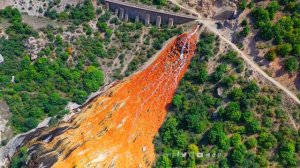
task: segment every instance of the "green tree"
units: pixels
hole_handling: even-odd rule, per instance
[[[224,131],[223,126],[221,123],[216,123],[209,131],[207,135],[208,139],[209,142],[218,146],[219,148],[224,150],[228,150],[228,149],[230,145],[230,141],[228,137],[227,136]]]
[[[250,28],[247,24],[242,30],[242,31],[239,32],[239,35],[243,37],[247,37],[250,32]]]
[[[212,128],[208,131],[207,137],[209,142],[211,143],[215,143],[217,139],[219,134],[222,132],[224,132],[223,124],[219,122],[215,124],[214,124]]]
[[[258,133],[256,132],[260,131],[261,127],[259,121],[255,119],[253,119],[249,121],[246,123],[246,132],[249,134]]]
[[[177,94],[173,97],[172,102],[172,103],[178,110],[182,107],[183,101],[183,95],[179,94]]]
[[[157,5],[162,5],[163,6],[167,5],[167,0],[153,0],[153,3]]]
[[[285,56],[289,55],[289,54],[292,50],[292,45],[288,43],[283,44],[279,45],[276,47],[276,53],[281,56],[285,57]]]
[[[268,10],[270,18],[273,19],[275,15],[275,14],[280,8],[280,6],[277,1],[272,1],[271,4],[270,2],[266,8],[266,10]]]
[[[20,151],[16,156],[12,157],[11,163],[11,167],[13,168],[17,168],[24,167],[28,156],[27,148],[23,147],[21,147],[19,151]]]
[[[198,80],[200,84],[202,84],[208,80],[208,71],[206,65],[201,64],[204,66],[199,65],[201,66],[199,66],[199,71]]]
[[[294,45],[293,49],[293,53],[296,57],[300,58],[300,44],[295,44],[297,45]]]
[[[177,129],[178,123],[176,118],[172,117],[170,117],[165,123],[163,127],[162,126],[160,133],[161,131],[161,138],[163,143],[166,144],[174,144],[174,140],[176,135],[177,135],[178,131]]]
[[[253,15],[256,21],[256,28],[260,28],[260,26],[262,23],[266,23],[270,21],[269,11],[268,13],[268,11],[264,9],[259,7],[260,8],[257,8],[252,11],[252,15]]]
[[[220,81],[223,77],[225,72],[227,72],[228,68],[226,64],[223,64],[219,65],[216,69],[216,71],[212,74],[211,78],[212,82],[216,82]]]
[[[242,164],[244,160],[246,152],[246,147],[243,145],[240,145],[236,146],[233,150],[228,156],[228,158],[233,166],[237,166]]]
[[[31,117],[26,119],[25,120],[24,125],[27,127],[27,131],[28,130],[35,128],[38,124],[38,122],[35,118]]]
[[[233,137],[232,135],[230,142],[231,140],[231,146],[236,147],[241,144],[242,140],[241,136],[239,135],[241,134],[236,133],[234,135],[233,133]]]
[[[255,81],[251,81],[243,90],[243,91],[246,95],[248,98],[253,98],[259,93],[260,89],[258,85],[257,85]]]
[[[182,131],[179,131],[177,135],[176,136],[175,143],[177,148],[181,149],[185,149],[187,147],[188,143],[188,134]]]
[[[172,163],[171,161],[167,155],[163,155],[161,156],[160,156],[155,165],[156,168],[170,168],[172,167]]]
[[[245,144],[248,149],[251,149],[257,146],[257,142],[256,138],[251,138],[247,140]]]
[[[87,91],[92,92],[94,92],[98,90],[100,86],[104,84],[104,75],[102,71],[97,68],[93,66],[89,66],[86,70],[84,75],[83,78],[84,86],[85,86]]]
[[[276,52],[274,50],[270,50],[265,56],[265,58],[269,61],[274,61],[276,57]]]
[[[258,143],[262,148],[266,149],[270,149],[274,147],[277,143],[277,140],[272,134],[264,132],[262,133],[258,136]]]
[[[288,167],[292,167],[297,166],[297,161],[298,163],[295,153],[295,144],[289,140],[283,142],[279,149],[278,156],[279,154],[279,162],[284,166]]]
[[[231,76],[228,76],[224,77],[222,81],[221,80],[221,85],[225,88],[227,88],[232,87],[235,81],[235,76],[229,75]]]
[[[225,114],[224,114],[226,119],[231,120],[236,122],[240,122],[239,121],[241,117],[240,107],[238,103],[236,102],[231,102],[226,106],[225,110]]]
[[[297,71],[299,67],[299,63],[297,59],[293,57],[289,57],[291,58],[287,58],[284,62],[284,66],[285,70],[287,70],[289,72],[293,72]]]
[[[189,157],[187,161],[188,162],[187,166],[188,164],[188,167],[192,168],[196,168],[195,157],[198,152],[199,154],[199,151],[198,146],[194,144],[190,144],[188,147],[188,149]]]
[[[258,26],[260,29],[260,34],[259,32],[260,37],[264,40],[271,40],[273,38],[274,34],[273,27],[271,22],[259,22],[259,26]]]
[[[231,100],[236,101],[240,100],[243,95],[243,90],[240,88],[235,88],[228,94],[230,95],[228,95]]]
[[[216,145],[221,149],[225,151],[227,151],[229,149],[230,145],[230,141],[226,134],[224,132],[220,132],[217,138]]]
[[[89,95],[85,92],[87,91],[76,89],[75,89],[71,91],[72,95],[72,97],[73,101],[74,101],[78,104],[83,104],[86,100],[88,96]]]
[[[246,0],[242,0],[239,5],[239,9],[243,10],[246,9],[247,5],[247,1]]]
[[[18,9],[14,8],[11,7],[11,6],[7,6],[9,7],[6,7],[2,10],[0,10],[0,16],[1,16],[9,20],[10,24],[11,23],[21,22],[22,20],[22,16]]]

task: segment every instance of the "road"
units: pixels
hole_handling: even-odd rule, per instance
[[[292,99],[297,103],[300,104],[300,101],[296,95],[287,88],[264,72],[254,61],[250,59],[250,56],[246,54],[241,50],[234,44],[228,39],[222,35],[220,30],[216,29],[215,23],[218,22],[211,19],[206,19],[208,18],[203,19],[203,17],[197,12],[191,8],[188,8],[180,4],[175,0],[171,0],[169,1],[179,6],[184,9],[189,11],[198,16],[199,19],[196,21],[200,22],[207,28],[212,32],[217,35],[224,41],[232,47],[232,49],[239,53],[239,56],[249,65],[258,73],[261,75],[270,82],[283,91]]]
[[[200,22],[211,31],[217,35],[228,44],[237,52],[239,53],[239,56],[241,56],[247,64],[248,64],[257,72],[264,77],[269,81],[280,89],[282,90],[291,98],[296,102],[299,104],[300,104],[300,102],[297,96],[292,92],[280,83],[273,78],[271,77],[262,70],[254,61],[250,59],[250,56],[249,56],[242,51],[234,44],[229,40],[222,35],[217,29],[211,26],[210,26],[208,22],[204,20],[197,20]]]

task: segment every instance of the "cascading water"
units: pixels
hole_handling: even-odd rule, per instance
[[[153,143],[153,139],[162,124],[167,112],[167,106],[171,101],[180,80],[183,76],[193,55],[196,48],[198,25],[197,28],[190,33],[180,35],[166,46],[155,61],[145,69],[118,83],[96,98],[82,109],[82,112],[75,116],[70,123],[62,123],[56,128],[50,130],[28,143],[29,149],[29,153],[31,157],[28,161],[28,167],[59,167],[63,168],[70,167],[128,167],[151,167],[155,160],[155,156]]]

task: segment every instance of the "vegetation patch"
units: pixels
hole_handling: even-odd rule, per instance
[[[223,54],[217,54],[216,46],[219,42],[213,34],[203,33],[198,44],[198,50],[173,99],[172,104],[169,109],[169,115],[160,130],[154,142],[157,155],[157,161],[154,167],[196,167],[202,165],[206,165],[209,167],[266,167],[272,165],[280,165],[284,167],[294,167],[298,166],[298,156],[299,136],[296,129],[291,125],[283,98],[281,93],[269,86],[259,85],[254,81],[248,79],[248,73],[245,69],[242,61],[238,58],[236,53],[229,49]],[[208,67],[212,64],[217,64],[211,73],[208,72]],[[299,105],[288,111],[291,113],[299,110]],[[214,60],[212,55],[219,55]]]

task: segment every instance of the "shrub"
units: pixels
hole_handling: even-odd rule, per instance
[[[284,66],[285,70],[287,70],[289,72],[293,72],[297,71],[299,67],[299,63],[297,59],[292,57],[288,58],[284,61]]]
[[[275,145],[276,147],[277,141],[276,139],[272,134],[264,132],[262,133],[258,136],[258,143],[262,148],[266,149],[270,149],[274,147]]]
[[[250,31],[250,28],[247,24],[247,27],[246,25],[240,33],[239,31],[239,35],[243,37],[249,36],[248,35]]]
[[[257,142],[256,138],[251,138],[247,140],[245,144],[248,149],[251,149],[257,146]]]
[[[225,114],[224,114],[226,119],[231,120],[237,122],[240,120],[241,116],[240,107],[238,103],[236,102],[231,102],[226,106],[225,110]]]
[[[265,56],[265,58],[269,61],[274,61],[276,57],[276,52],[274,50],[270,50]]]
[[[283,57],[288,55],[292,50],[292,48],[291,44],[287,43],[281,45],[278,45],[276,48],[276,53],[281,56],[283,56]]]

